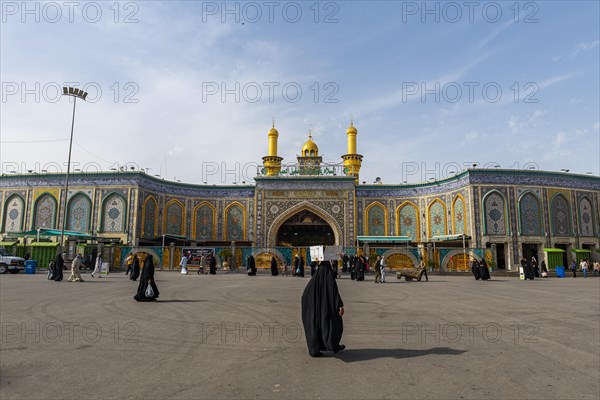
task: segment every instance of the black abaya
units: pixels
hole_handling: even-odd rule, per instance
[[[137,292],[134,298],[137,301],[153,301],[159,297],[159,292],[155,283],[154,276],[154,266],[153,257],[150,255],[148,255],[145,260],[139,283]],[[152,287],[154,294],[152,297],[146,297],[146,291],[149,284]]]
[[[58,254],[55,260],[54,266],[53,269],[52,280],[57,281],[62,281],[63,279],[63,275],[64,261],[62,255],[63,254]]]
[[[471,266],[471,270],[475,278],[475,280],[479,280],[480,278],[480,271],[479,264],[477,261],[473,261]]]
[[[251,254],[248,258],[248,275],[251,276],[255,276],[256,274],[256,269],[255,260],[253,256]]]
[[[341,350],[340,342],[343,331],[343,321],[339,311],[343,308],[343,302],[339,294],[337,285],[332,273],[329,261],[323,261],[305,288],[301,299],[302,309],[302,318],[309,354],[314,357],[321,355],[321,351],[325,350],[337,352]]]
[[[215,275],[216,273],[216,258],[213,256],[212,255],[209,264],[209,274]]]
[[[276,276],[279,274],[277,262],[275,258],[276,257],[272,257],[271,262],[271,272],[272,276]]]
[[[133,263],[132,270],[130,274],[130,279],[134,281],[138,280],[137,279],[140,275],[140,264],[137,255],[134,258]],[[149,255],[148,257],[152,258],[153,257]]]
[[[482,260],[482,261],[480,264],[480,269],[479,267],[480,273],[480,278],[483,280],[489,280],[490,278],[489,270],[485,261],[486,260]]]
[[[304,277],[304,272],[305,264],[304,260],[302,256],[300,256],[300,277]]]

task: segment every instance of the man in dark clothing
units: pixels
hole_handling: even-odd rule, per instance
[[[343,332],[343,324],[342,317],[344,313],[343,302],[339,294],[338,288],[331,269],[330,261],[322,261],[306,287],[301,298],[303,324],[309,353],[314,358],[322,355],[321,351],[332,351],[336,353],[344,349],[345,345],[339,345]]]

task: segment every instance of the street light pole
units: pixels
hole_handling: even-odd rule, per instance
[[[70,164],[71,160],[74,125],[75,113],[76,107],[76,103],[77,97],[85,101],[88,93],[82,90],[71,87],[63,87],[63,95],[73,97],[74,101],[73,105],[72,122],[69,147],[68,160],[65,184],[65,189],[63,197],[64,201],[62,207],[62,221],[60,241],[60,252],[63,253],[64,233],[66,225],[67,214],[66,216],[70,170]]]

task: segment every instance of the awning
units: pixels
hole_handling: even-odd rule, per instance
[[[472,238],[468,235],[459,234],[455,234],[453,235],[440,235],[434,236],[429,239],[432,241],[452,241],[463,240],[463,236],[465,240]]]
[[[10,247],[13,246],[19,242],[15,241],[0,241],[0,246]]]
[[[191,241],[191,239],[185,236],[178,235],[172,234],[167,234],[163,235],[165,238],[169,238],[179,240]],[[161,237],[158,238],[162,238],[162,235]]]
[[[566,250],[555,248],[544,248],[543,251],[549,253],[564,253],[565,251]]]
[[[61,236],[61,230],[51,229],[39,229],[39,236]],[[92,238],[94,237],[86,233],[71,231],[64,231],[64,236],[79,237]],[[38,229],[28,231],[19,233],[18,235],[25,236],[38,236]]]
[[[357,241],[365,243],[406,243],[411,241],[411,238],[404,236],[357,236]]]
[[[29,247],[56,247],[60,244],[57,242],[35,242],[30,244],[26,245]]]
[[[592,251],[585,249],[572,249],[572,252],[577,253],[589,253]]]

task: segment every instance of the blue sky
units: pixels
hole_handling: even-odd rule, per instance
[[[279,133],[279,152],[285,163],[293,163],[310,129],[325,161],[338,163],[346,149],[345,132],[352,118],[359,132],[358,149],[364,156],[360,180],[370,182],[380,176],[384,183],[420,182],[471,165],[525,168],[600,174],[599,83],[600,67],[599,2],[496,2],[392,2],[151,2],[81,2],[70,11],[62,2],[29,2],[27,13],[21,2],[2,2],[0,66],[2,86],[0,156],[2,172],[64,168],[67,158],[72,104],[55,93],[65,82],[78,82],[89,89],[89,102],[77,104],[73,153],[74,166],[89,171],[123,165],[150,168],[150,174],[192,183],[250,182],[267,149],[267,135],[273,117]]]

